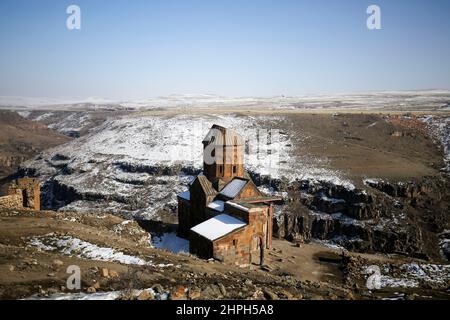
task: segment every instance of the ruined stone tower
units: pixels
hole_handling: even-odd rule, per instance
[[[9,187],[8,191],[8,195],[20,195],[22,199],[22,207],[36,210],[40,210],[40,185],[38,180],[34,178],[21,178],[14,181]]]

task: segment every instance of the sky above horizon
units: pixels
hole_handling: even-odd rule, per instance
[[[384,90],[450,89],[450,0],[372,0],[260,1],[163,0],[159,1],[53,0],[28,1],[24,0],[1,0],[0,5],[0,96],[16,96],[62,98],[101,97],[115,99],[137,99],[174,94],[216,94],[228,96],[262,96],[293,95]],[[68,30],[66,26],[66,7],[76,3],[81,9],[81,30]],[[367,16],[366,9],[371,3],[381,7],[381,30],[369,30],[366,25]]]

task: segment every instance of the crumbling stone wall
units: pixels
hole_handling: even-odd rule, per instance
[[[0,197],[0,206],[11,208],[28,208],[36,210],[40,210],[40,185],[38,180],[34,178],[21,178],[16,180],[9,186],[8,191],[8,195],[4,197]]]
[[[18,209],[23,207],[23,200],[22,191],[17,189],[15,194],[11,194],[7,196],[0,197],[0,207],[3,207],[13,209]]]

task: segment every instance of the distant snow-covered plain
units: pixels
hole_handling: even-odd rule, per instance
[[[143,99],[108,99],[96,97],[91,97],[83,99],[65,98],[46,98],[7,96],[0,96],[0,108],[35,109],[45,109],[67,110],[85,109],[96,110],[116,108],[121,109],[142,110],[160,108],[226,108],[230,107],[247,108],[292,109],[311,109],[340,108],[364,110],[383,110],[387,109],[408,111],[417,110],[449,110],[450,90],[411,90],[409,91],[378,91],[354,93],[323,94],[294,96],[252,97],[227,97],[216,95],[195,94],[173,95]]]

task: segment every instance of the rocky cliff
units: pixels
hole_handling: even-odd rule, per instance
[[[432,258],[439,259],[448,257],[448,248],[439,243],[447,243],[436,236],[449,228],[449,182],[444,176],[424,178],[420,181],[415,181],[392,183],[386,181],[370,179],[365,181],[368,190],[351,189],[324,182],[301,181],[289,187],[288,196],[286,207],[274,220],[275,236],[293,241],[309,241],[316,239],[328,241],[353,251],[370,252],[396,253],[428,259]]]

